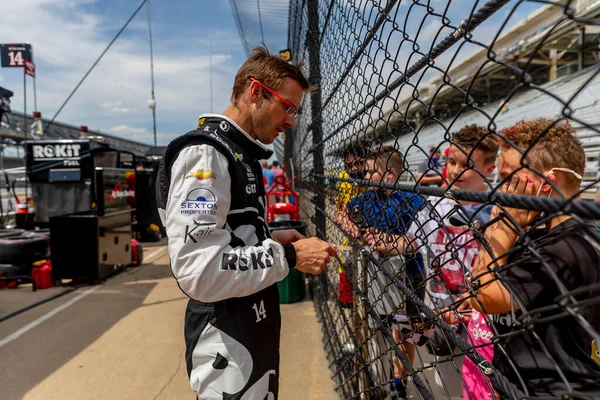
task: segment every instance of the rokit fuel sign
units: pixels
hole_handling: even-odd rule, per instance
[[[32,53],[30,44],[1,44],[0,49],[1,67],[12,67],[25,68],[25,61],[32,61]]]

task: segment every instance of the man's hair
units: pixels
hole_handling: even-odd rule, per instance
[[[484,162],[487,164],[494,163],[496,159],[499,148],[499,143],[495,136],[489,132],[486,128],[475,124],[467,125],[458,131],[452,134],[452,144],[453,144],[459,147],[468,154],[472,150],[478,149],[482,151],[484,155]]]
[[[531,147],[527,154],[531,161],[531,166],[542,173],[553,168],[568,168],[583,176],[586,162],[586,156],[581,143],[575,134],[575,130],[568,121],[556,121],[546,118],[538,118],[528,121],[522,120],[511,126],[499,131],[507,139],[502,141],[502,150],[507,150],[516,146],[522,151],[526,151]],[[565,173],[565,179],[568,189],[576,190],[580,189],[581,181],[571,174]]]
[[[374,153],[375,163],[379,166],[383,167],[384,170],[389,171],[393,168],[398,178],[404,170],[404,160],[402,154],[392,146],[384,146],[383,148],[377,149]]]
[[[249,57],[240,68],[237,73],[234,82],[231,99],[234,105],[251,83],[249,78],[252,77],[273,90],[279,89],[284,79],[289,78],[296,80],[305,91],[313,89],[301,71],[300,64],[292,64],[285,61],[280,56],[271,55],[266,47],[261,46],[255,48]],[[270,94],[265,90],[265,97]]]
[[[432,154],[441,154],[441,152],[439,148],[434,146],[433,146],[429,148],[429,153]]]
[[[272,165],[276,167],[279,166],[279,162],[276,160],[275,159],[272,163]]]

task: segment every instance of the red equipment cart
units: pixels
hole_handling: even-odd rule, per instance
[[[283,220],[298,221],[299,219],[299,198],[298,193],[291,188],[290,183],[294,180],[286,181],[285,175],[279,175],[274,177],[274,183],[268,190],[266,194],[267,210],[267,222],[270,222]],[[270,204],[273,197],[281,199],[280,201]],[[290,195],[292,198],[292,202],[289,202]]]

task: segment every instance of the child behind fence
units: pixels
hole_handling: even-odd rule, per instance
[[[466,201],[461,207],[457,202],[447,197],[441,198],[430,196],[425,206],[418,214],[416,220],[411,226],[406,236],[397,238],[391,243],[385,243],[385,248],[378,250],[392,254],[406,254],[421,253],[427,260],[426,266],[428,270],[428,291],[432,308],[442,310],[455,302],[459,296],[466,291],[464,279],[465,273],[470,272],[477,255],[477,245],[468,226],[456,226],[450,219],[466,206],[471,207]],[[449,188],[483,192],[490,190],[487,180],[492,174],[499,145],[494,136],[484,128],[476,125],[468,125],[453,134],[448,157],[448,172]],[[437,329],[433,329],[427,347],[436,357],[453,355],[454,343]],[[491,392],[491,387],[478,372],[474,370],[473,379],[465,380],[466,387],[463,391],[475,392],[480,386],[486,394]],[[443,380],[451,379],[455,368],[452,362],[443,362],[436,367]],[[459,309],[464,312],[463,319],[457,321],[456,330],[465,337],[470,307]],[[476,218],[485,219],[486,209],[477,209]],[[460,367],[460,359],[455,358],[454,364]],[[384,243],[376,240],[373,245]]]
[[[363,238],[371,233],[397,235],[405,233],[412,222],[416,213],[424,203],[423,198],[416,194],[377,187],[380,182],[395,184],[404,170],[404,163],[401,153],[390,147],[385,147],[380,151],[366,159],[366,177],[373,185],[370,189],[348,202],[348,215],[354,226],[348,226],[349,230],[355,232],[356,238]],[[375,264],[369,262],[367,268],[368,282],[369,280],[368,297],[383,322],[390,326],[395,340],[400,343],[399,349],[408,356],[408,360],[412,363],[415,353],[414,344],[402,338],[397,322],[407,320],[407,315],[418,314],[418,310],[411,303],[402,315],[396,315],[398,306],[403,302],[403,295],[381,270],[377,270]],[[390,276],[397,276],[409,282],[408,286],[417,288],[420,283],[416,279],[422,279],[423,262],[421,254],[401,259],[397,256],[381,258],[381,268],[387,271]],[[406,378],[405,368],[396,357],[392,355],[393,395],[402,398],[406,396],[404,382]],[[383,367],[382,378],[388,379],[389,359],[382,360]],[[380,351],[390,346],[380,338],[378,346]],[[417,295],[423,298],[424,290],[417,289]]]
[[[600,304],[599,299],[600,271],[600,237],[593,221],[561,213],[545,215],[539,212],[495,206],[491,216],[502,218],[486,229],[484,236],[489,247],[481,248],[479,260],[473,271],[473,285],[478,301],[473,301],[474,307],[489,314],[501,338],[495,345],[493,365],[522,391],[534,396],[549,395],[559,396],[565,393],[581,393],[577,398],[597,398],[600,394],[600,369],[597,346],[600,329]],[[585,153],[569,122],[540,119],[522,121],[500,132],[505,138],[498,164],[503,183],[500,192],[510,194],[559,199],[578,198],[585,165]]]
[[[339,300],[341,307],[349,309],[353,307],[353,289],[347,277],[347,273],[351,273],[355,263],[352,251],[343,251],[340,255],[343,265],[338,266],[339,282]],[[352,178],[358,180],[363,179],[364,175],[364,149],[352,146],[344,151],[344,163],[345,169],[337,175],[339,178],[344,179]],[[341,182],[339,186],[338,194],[336,202],[336,223],[343,224],[346,217],[346,207],[348,202],[359,195],[359,188],[357,184],[349,182]],[[344,236],[343,241],[343,245],[349,245],[349,238]]]

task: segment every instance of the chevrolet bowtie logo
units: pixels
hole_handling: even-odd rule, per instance
[[[197,178],[198,180],[207,179],[212,179],[216,178],[216,175],[208,170],[198,170],[195,172],[193,172],[189,174],[186,178]]]

